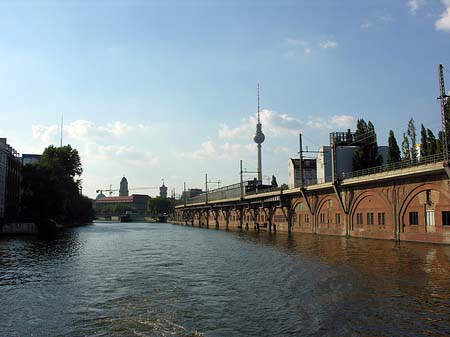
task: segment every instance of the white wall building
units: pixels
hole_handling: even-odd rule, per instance
[[[288,184],[289,188],[295,188],[299,187],[300,179],[300,169],[299,165],[300,163],[300,159],[296,159],[290,158],[288,165]],[[316,166],[316,159],[303,159],[303,168],[304,182],[306,185],[315,184],[317,175]]]
[[[332,181],[332,177],[331,146],[324,146],[319,149],[319,153],[317,157],[317,183],[322,183]],[[346,146],[340,147],[339,145],[336,149],[336,172],[338,177],[345,172],[352,172],[353,158],[353,154],[356,149],[356,146]],[[379,154],[382,156],[384,165],[387,162],[387,156],[388,146],[379,146],[378,149]]]

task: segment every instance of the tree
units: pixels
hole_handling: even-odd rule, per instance
[[[278,187],[278,185],[276,177],[273,175],[272,174],[271,186],[276,187]]]
[[[427,131],[424,126],[425,125],[421,124],[421,137],[420,156],[421,158],[430,154],[429,143]]]
[[[163,198],[159,196],[154,198],[150,198],[148,202],[148,211],[151,216],[157,216],[165,213],[168,214],[173,212],[173,203],[171,199]]]
[[[428,146],[429,154],[429,155],[433,155],[438,153],[438,143],[433,133],[430,129],[427,129]]]
[[[376,134],[374,126],[370,121],[367,123],[362,119],[357,120],[357,127],[355,133],[354,139],[358,144],[353,156],[353,169],[354,171],[377,166],[381,165],[383,161],[382,156],[378,152],[378,147],[376,138]]]
[[[410,149],[410,145],[409,140],[406,133],[403,133],[402,149],[403,157],[402,159],[405,160],[409,161],[411,160]]]
[[[387,159],[388,164],[400,161],[401,157],[401,153],[396,139],[393,131],[391,129],[389,132],[388,144],[388,148]]]
[[[408,138],[410,147],[409,154],[410,160],[413,161],[417,159],[416,136],[416,132],[415,123],[413,118],[412,117],[408,123],[407,133],[406,134]]]
[[[76,176],[80,176],[83,171],[79,154],[77,150],[68,145],[61,147],[56,147],[51,145],[44,150],[44,151],[41,159],[39,163],[40,166],[50,168],[57,176],[68,176],[72,178]]]
[[[22,173],[22,186],[21,211],[22,217],[29,219],[35,222],[41,229],[51,222],[63,225],[67,225],[90,222],[94,217],[92,202],[89,198],[81,195],[79,187],[80,183],[79,179],[75,180],[75,176],[80,176],[82,172],[82,168],[80,158],[77,150],[69,145],[57,148],[51,145],[45,149],[40,162],[36,165],[28,165],[23,168]]]

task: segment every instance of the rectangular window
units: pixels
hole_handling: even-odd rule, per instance
[[[435,225],[435,217],[434,210],[427,210],[425,214],[426,216],[425,215],[426,226],[429,227],[434,227]]]
[[[325,215],[326,214],[322,213],[320,215],[320,223],[323,224],[325,223]]]
[[[371,213],[367,213],[367,224],[369,225],[373,225],[374,223],[374,213],[370,212]]]
[[[442,214],[442,225],[445,226],[450,226],[450,211],[443,211]]]
[[[363,223],[363,214],[361,213],[357,213],[357,223],[358,225],[362,225]]]
[[[335,222],[336,224],[340,224],[340,219],[341,221],[340,217],[340,213],[336,213],[335,216]]]
[[[378,225],[385,225],[385,214],[384,212],[382,213],[378,213]]]
[[[307,214],[304,215],[305,223],[309,223],[309,215]]]
[[[409,224],[412,225],[418,225],[418,212],[409,212]]]

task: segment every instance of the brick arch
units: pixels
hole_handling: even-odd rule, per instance
[[[394,228],[392,203],[380,191],[374,190],[368,190],[370,191],[365,191],[358,195],[352,203],[349,213],[349,228],[353,235],[365,237],[382,238],[391,239],[393,234],[393,228]],[[357,217],[357,213],[361,213],[361,223],[358,224]],[[369,214],[373,215],[369,224]],[[373,204],[369,205],[368,200],[372,200]]]
[[[444,194],[447,198],[450,198],[450,194],[443,190],[437,185],[433,183],[424,183],[419,185],[410,191],[403,199],[400,203],[401,203],[399,215],[400,215],[400,221],[402,218],[404,213],[414,198],[419,194],[427,190],[434,190]]]
[[[320,219],[321,213],[321,212],[323,208],[330,199],[332,202],[332,210],[333,214],[336,210],[340,210],[340,206],[338,201],[335,195],[326,195],[326,196],[322,198],[319,202],[317,206],[317,210],[314,215],[315,221],[315,222],[319,228],[320,227],[324,225],[323,223],[322,225]],[[327,222],[326,224],[332,224],[334,223],[334,219],[332,218],[326,218]]]
[[[352,219],[358,207],[364,200],[365,199],[372,196],[383,201],[386,208],[390,210],[391,204],[383,194],[372,190],[370,191],[365,191],[358,195],[352,203],[349,212],[349,214]]]
[[[400,207],[398,215],[399,216],[398,220],[401,227],[400,230],[402,232],[409,232],[422,232],[425,228],[425,224],[423,219],[425,218],[425,214],[421,214],[424,208],[420,209],[420,205],[415,208],[414,209],[421,213],[420,219],[417,227],[418,229],[414,231],[407,225],[405,218],[407,212],[411,209],[411,205],[414,200],[422,193],[428,190],[438,192],[439,194],[439,203],[436,207],[438,213],[444,209],[450,209],[450,194],[444,189],[440,186],[434,183],[424,183],[417,186],[410,191],[403,199],[400,203]],[[442,221],[436,221],[436,225],[438,224],[442,227]],[[442,202],[444,198],[447,199],[446,202]]]

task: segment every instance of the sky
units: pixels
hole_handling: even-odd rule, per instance
[[[418,132],[422,123],[436,133],[441,129],[437,64],[444,64],[446,79],[450,88],[450,0],[291,0],[79,1],[0,1],[0,133],[19,153],[41,153],[48,145],[60,143],[60,123],[63,116],[63,141],[79,151],[84,170],[82,177],[84,194],[94,198],[97,189],[118,188],[122,175],[128,178],[130,193],[158,194],[160,190],[143,188],[160,186],[163,182],[178,195],[186,182],[186,188],[204,188],[205,172],[211,181],[220,181],[220,186],[239,182],[239,160],[249,172],[257,169],[257,149],[252,139],[255,131],[257,104],[257,86],[259,82],[262,130],[267,137],[261,148],[264,180],[275,174],[279,183],[287,183],[288,159],[298,157],[298,135],[302,132],[304,148],[312,151],[329,144],[329,132],[355,129],[357,119],[362,118],[375,124],[379,145],[386,145],[389,129],[394,130],[399,145],[410,118],[414,118]]]

